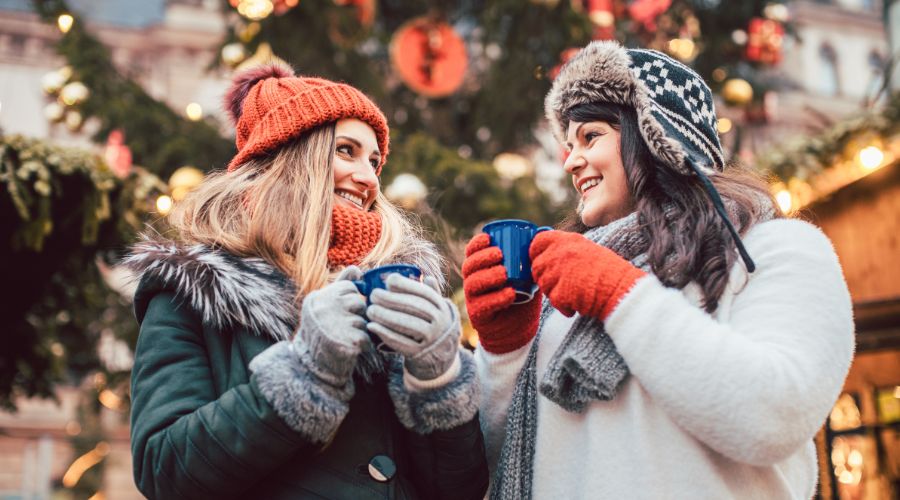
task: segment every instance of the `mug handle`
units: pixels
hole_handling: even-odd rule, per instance
[[[356,287],[360,294],[367,295],[366,291],[367,287],[365,281],[359,280],[352,280],[352,282]]]
[[[549,226],[543,226],[539,227],[535,230],[535,234],[545,231],[553,230],[553,228]]]

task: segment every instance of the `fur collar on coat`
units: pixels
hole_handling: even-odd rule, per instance
[[[156,290],[168,289],[198,312],[204,322],[217,328],[226,329],[243,326],[255,335],[270,336],[276,341],[291,339],[295,331],[300,313],[294,301],[294,288],[289,279],[279,270],[261,258],[237,257],[225,251],[202,245],[187,245],[172,241],[155,239],[145,236],[143,240],[132,246],[130,254],[123,260],[123,264],[135,273],[140,281],[138,295]],[[443,262],[436,248],[432,243],[419,239],[413,239],[391,261],[398,263],[411,263],[422,269],[424,274],[436,278],[443,288],[446,283],[441,267]]]

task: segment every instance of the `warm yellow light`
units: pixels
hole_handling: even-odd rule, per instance
[[[203,111],[201,106],[197,102],[192,102],[186,106],[185,113],[189,120],[195,121],[199,121],[203,116]]]
[[[878,168],[884,160],[884,153],[876,146],[870,146],[865,148],[864,148],[859,152],[858,157],[860,163],[865,169],[870,170]]]
[[[172,208],[173,202],[172,198],[166,195],[162,195],[157,198],[156,203],[156,207],[158,212],[162,215],[167,215]]]
[[[57,18],[57,23],[59,30],[63,33],[67,33],[72,27],[74,23],[74,17],[69,14],[62,14]]]
[[[895,386],[894,393],[894,397],[898,399],[900,399],[900,386]]]
[[[615,19],[613,13],[606,11],[598,11],[589,14],[589,19],[596,25],[602,27],[608,27],[614,25]]]
[[[717,129],[720,134],[724,134],[729,132],[732,129],[733,125],[732,121],[728,118],[719,118],[717,124]]]
[[[102,492],[98,492],[87,499],[89,500],[105,500],[105,496]]]
[[[169,178],[168,184],[173,202],[181,201],[191,190],[195,188],[203,181],[204,177],[203,172],[196,168],[191,166],[185,166],[176,170]]]
[[[493,161],[493,165],[502,179],[515,180],[529,174],[534,169],[530,161],[520,154],[504,152],[496,156]]]
[[[274,9],[273,3],[269,0],[241,0],[237,8],[238,12],[243,16],[249,19],[256,20],[260,20],[270,15]]]
[[[66,488],[71,488],[77,484],[84,472],[100,462],[108,454],[109,450],[108,444],[104,442],[100,442],[94,448],[78,458],[70,465],[63,477],[62,482]]]
[[[782,211],[786,213],[791,211],[792,205],[792,197],[790,192],[786,190],[780,190],[776,195],[776,200],[780,207]]]
[[[860,467],[863,463],[863,457],[859,450],[852,450],[849,455],[847,461],[848,465],[852,467]]]
[[[677,58],[683,61],[688,61],[693,58],[695,50],[695,44],[691,38],[677,38],[669,41],[668,48],[670,53]]]
[[[122,399],[109,389],[105,389],[100,392],[98,398],[101,404],[107,408],[114,410],[120,410],[122,403]]]
[[[839,475],[838,480],[840,482],[844,484],[853,484],[854,480],[853,475],[850,471],[846,470]]]
[[[65,429],[66,433],[71,436],[76,436],[80,434],[82,430],[80,423],[74,420],[67,422]]]

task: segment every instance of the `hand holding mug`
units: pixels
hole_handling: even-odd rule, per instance
[[[466,258],[462,266],[463,284],[468,314],[472,325],[478,333],[481,346],[488,352],[499,354],[513,351],[527,344],[536,334],[542,299],[540,291],[535,292],[530,301],[516,305],[517,292],[508,282],[507,269],[503,266],[504,256],[501,249],[491,244],[491,237],[484,232],[472,238],[466,248]]]
[[[348,382],[355,367],[358,355],[365,350],[372,349],[372,344],[366,331],[365,308],[365,300],[359,294],[352,280],[363,275],[356,266],[349,266],[343,270],[334,282],[310,293],[304,298],[299,330],[293,341],[294,348],[313,373],[325,382],[337,387],[341,387]]]
[[[384,278],[385,287],[373,290],[370,295],[370,304],[365,312],[369,319],[368,330],[378,336],[387,346],[404,356],[404,365],[409,374],[420,380],[432,380],[447,372],[458,358],[458,348],[460,333],[459,315],[455,305],[439,293],[436,280],[428,276],[423,283],[395,273]]]

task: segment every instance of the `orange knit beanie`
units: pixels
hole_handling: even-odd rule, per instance
[[[389,130],[385,116],[371,100],[354,87],[320,78],[295,76],[292,69],[283,64],[271,63],[235,73],[231,86],[225,95],[224,104],[236,127],[236,144],[238,152],[228,165],[229,172],[251,158],[266,154],[313,128],[345,118],[356,118],[369,124],[374,130],[381,155],[381,161],[376,171],[379,176],[389,151]]]
[[[376,212],[364,211],[335,204],[333,209],[330,246],[327,254],[329,266],[333,267],[359,264],[364,257],[374,248],[381,236],[382,224],[381,216]]]

